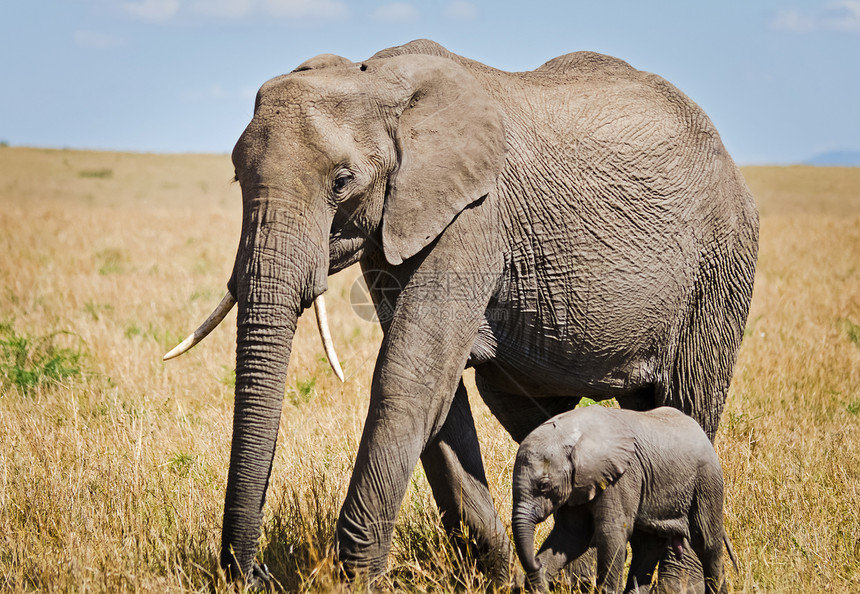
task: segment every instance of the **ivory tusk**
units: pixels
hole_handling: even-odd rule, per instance
[[[210,315],[197,330],[186,338],[178,345],[164,355],[163,361],[167,361],[180,355],[187,351],[198,343],[208,335],[226,316],[236,303],[235,299],[228,291],[222,300]]]
[[[324,297],[322,294],[314,299],[314,306],[318,328],[321,337],[325,352],[332,369],[342,383],[344,380],[344,375],[334,348],[328,324]]]

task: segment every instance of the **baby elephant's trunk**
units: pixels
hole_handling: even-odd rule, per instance
[[[534,548],[535,527],[537,522],[533,513],[520,507],[514,509],[512,520],[512,525],[516,550],[526,573],[529,590],[542,592],[547,591],[543,569],[540,563],[536,558]]]

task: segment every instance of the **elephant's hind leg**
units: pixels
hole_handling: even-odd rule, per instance
[[[625,593],[647,594],[651,591],[650,587],[655,569],[666,548],[667,538],[644,532],[635,529],[630,540],[632,555],[631,563],[628,572],[628,577],[625,588]]]
[[[461,379],[446,420],[437,436],[427,444],[421,458],[428,480],[442,515],[443,524],[458,546],[476,557],[480,567],[498,586],[508,586],[510,564],[514,557],[510,540],[494,505],[488,486],[476,432],[466,390]]]

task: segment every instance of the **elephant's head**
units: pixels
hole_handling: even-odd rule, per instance
[[[517,454],[513,474],[513,497],[512,526],[517,553],[532,585],[537,585],[543,582],[541,567],[534,550],[535,527],[564,505],[576,506],[590,502],[626,471],[633,459],[635,448],[633,439],[626,427],[614,427],[601,414],[592,414],[588,409],[578,409],[553,418],[537,428],[522,441]],[[597,413],[601,407],[594,407]]]
[[[356,63],[326,54],[307,61],[291,73],[266,82],[257,95],[253,118],[235,146],[232,157],[244,201],[241,237],[225,299],[210,319],[169,357],[191,347],[220,321],[233,304],[238,302],[235,413],[222,542],[222,562],[238,577],[252,567],[276,440],[291,342],[299,314],[327,290],[327,276],[375,252],[396,267],[428,246],[465,207],[481,199],[493,189],[505,158],[505,137],[500,111],[471,74],[449,59],[423,55],[404,55]]]

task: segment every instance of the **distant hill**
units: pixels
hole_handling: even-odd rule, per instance
[[[819,166],[860,166],[860,151],[842,150],[838,150],[821,153],[807,160],[804,164]]]

